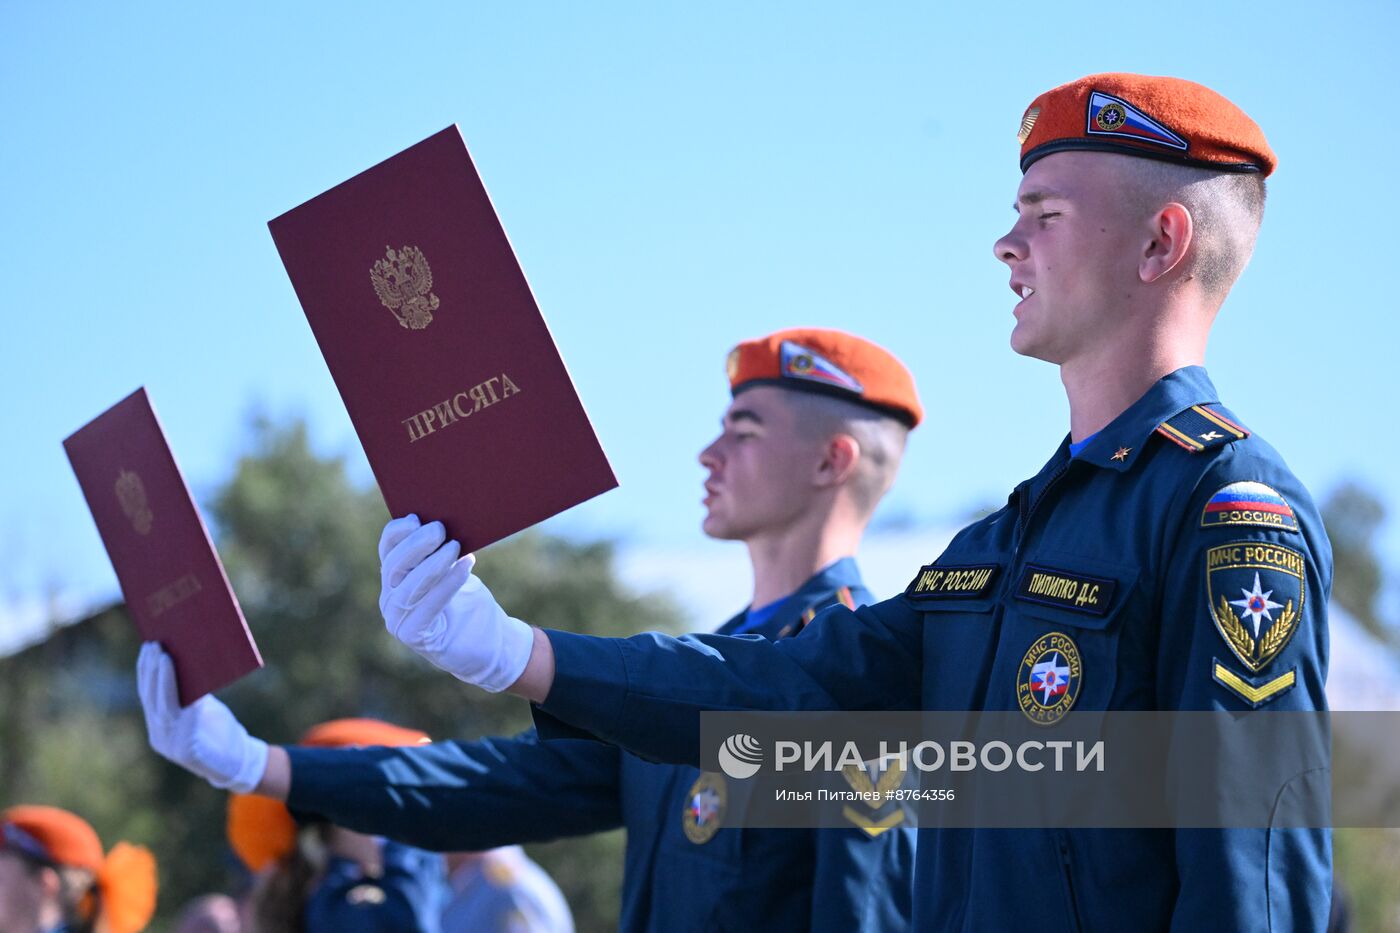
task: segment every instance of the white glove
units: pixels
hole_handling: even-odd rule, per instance
[[[471,574],[476,559],[471,555],[459,558],[460,546],[457,541],[445,541],[445,530],[440,521],[422,525],[414,514],[388,522],[380,538],[381,584],[380,607],[389,633],[429,661],[463,681],[493,692],[503,691],[521,677],[532,652],[534,635],[529,625],[506,614],[478,578]]]
[[[226,705],[211,695],[203,696],[188,707],[181,708],[177,693],[174,666],[169,656],[154,642],[147,642],[141,647],[137,663],[137,683],[151,747],[162,756],[203,778],[216,787],[246,794],[254,790],[264,775],[268,757],[268,743],[250,736]]]

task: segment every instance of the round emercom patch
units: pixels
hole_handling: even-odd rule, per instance
[[[1035,724],[1048,725],[1060,720],[1073,706],[1081,687],[1083,670],[1079,651],[1071,637],[1054,631],[1034,641],[1024,656],[1017,674],[1017,698],[1021,709]]]
[[[704,771],[694,783],[687,795],[682,817],[683,830],[686,836],[692,843],[703,844],[709,841],[721,827],[727,806],[727,783],[722,775]]]

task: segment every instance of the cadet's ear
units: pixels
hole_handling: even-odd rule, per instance
[[[1140,258],[1139,273],[1142,282],[1150,284],[1158,280],[1180,264],[1185,257],[1193,238],[1193,222],[1189,210],[1180,203],[1173,202],[1166,205],[1151,218],[1148,241]]]
[[[859,461],[861,454],[859,442],[849,434],[838,434],[831,437],[826,444],[821,462],[819,463],[815,479],[818,486],[835,486],[846,482],[853,473]]]
[[[57,870],[48,866],[43,866],[38,873],[38,879],[43,897],[47,900],[56,900],[60,897],[62,890],[61,878]]]

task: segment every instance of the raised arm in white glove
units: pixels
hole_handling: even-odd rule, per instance
[[[504,691],[518,680],[529,661],[535,636],[529,625],[506,614],[480,580],[471,573],[475,561],[472,555],[459,558],[460,547],[457,541],[446,541],[445,529],[439,521],[422,525],[414,514],[388,522],[380,538],[381,584],[380,607],[389,633],[423,657],[459,679],[492,692]]]
[[[267,743],[250,736],[226,705],[211,695],[205,695],[184,709],[179,704],[173,663],[156,642],[147,642],[141,647],[137,664],[137,682],[150,744],[157,753],[203,778],[216,787],[251,794],[263,777],[269,755]]]

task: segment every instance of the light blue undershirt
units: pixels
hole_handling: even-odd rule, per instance
[[[1069,446],[1069,452],[1071,457],[1076,457],[1097,437],[1100,432],[1096,432],[1078,442],[1072,442]]]
[[[741,634],[755,630],[766,624],[777,612],[782,605],[789,597],[785,597],[759,608],[749,610],[743,622],[734,630],[733,634]]]

